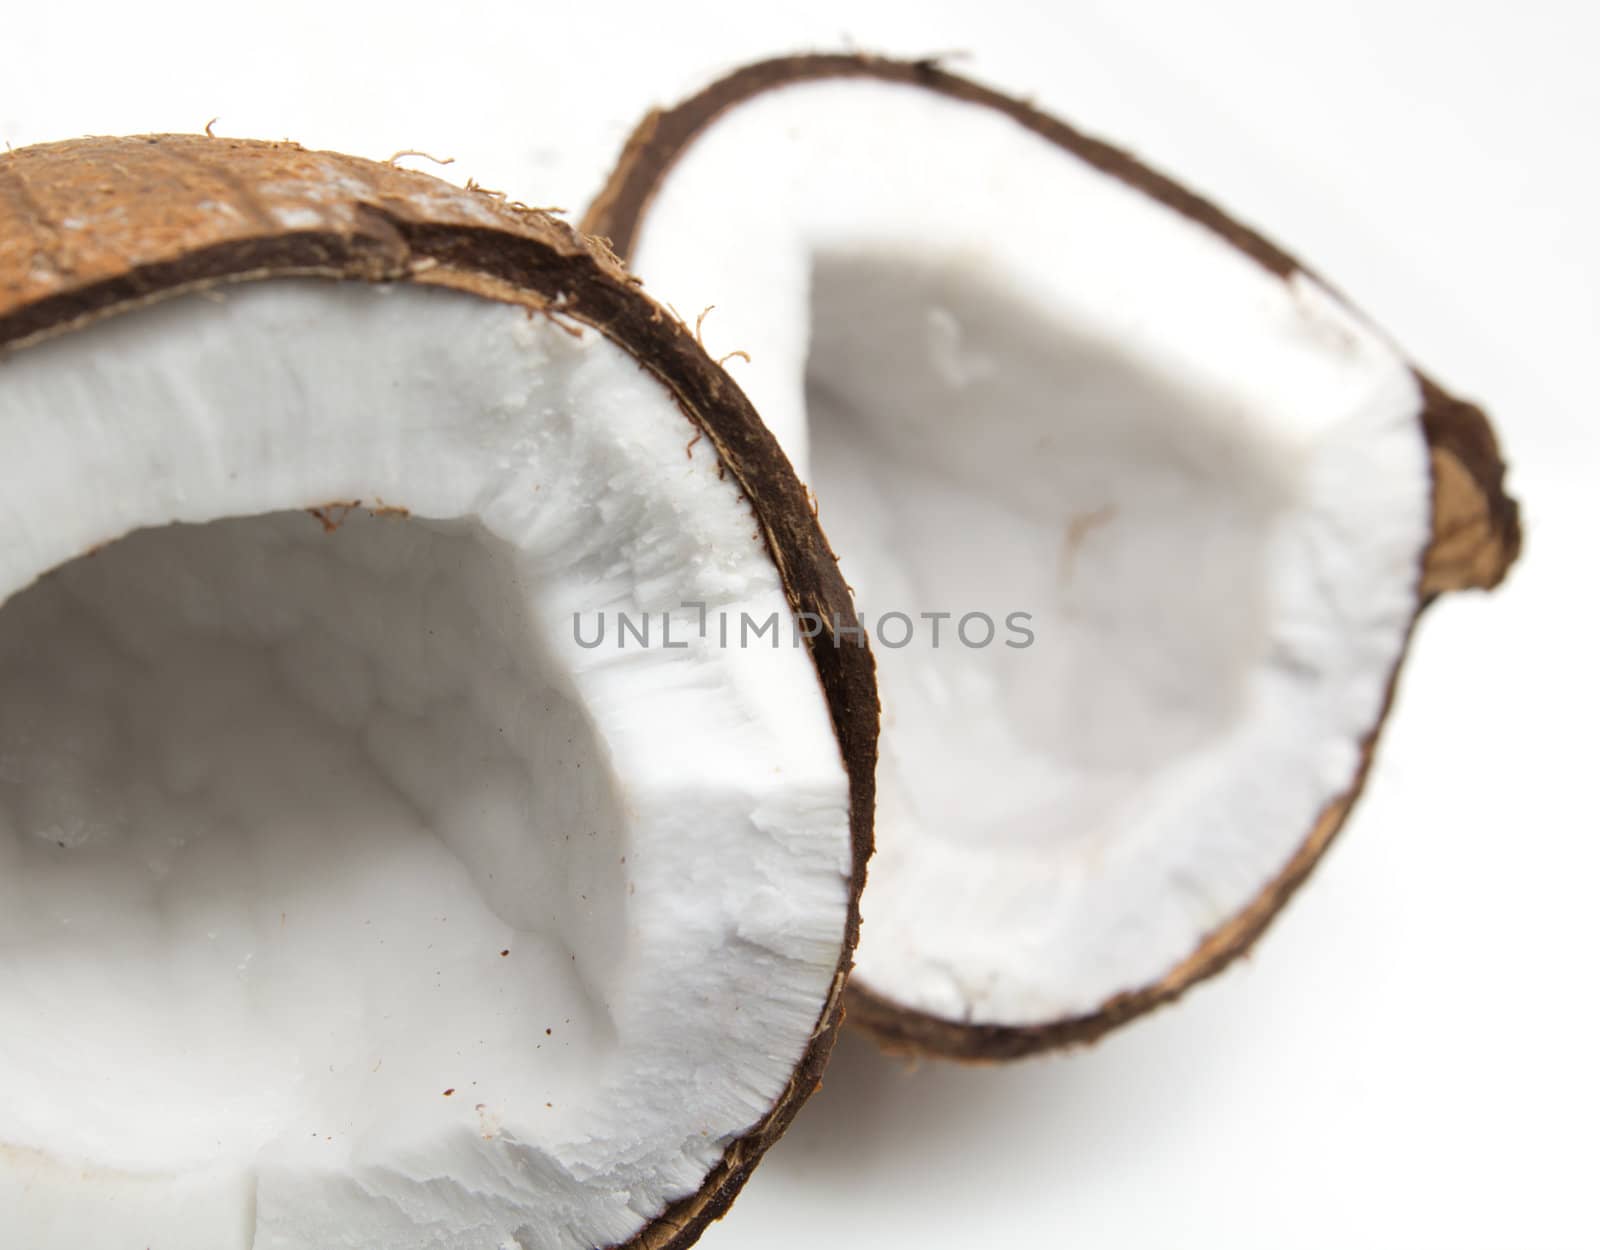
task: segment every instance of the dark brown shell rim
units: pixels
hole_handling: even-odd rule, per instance
[[[652,112],[635,128],[607,182],[588,209],[582,227],[628,257],[658,191],[681,155],[726,112],[769,90],[830,79],[863,78],[915,86],[1005,114],[1016,123],[1200,225],[1281,279],[1304,274],[1333,289],[1282,249],[1222,210],[1121,150],[1015,99],[944,70],[936,60],[898,60],[868,55],[819,53],[788,56],[743,67],[670,110]],[[996,1026],[950,1020],[900,1005],[856,982],[847,988],[848,1017],[889,1049],[975,1061],[1010,1059],[1069,1044],[1091,1042],[1128,1021],[1175,999],[1191,986],[1217,973],[1251,946],[1312,870],[1359,796],[1389,704],[1362,745],[1361,763],[1348,791],[1329,803],[1285,869],[1240,913],[1202,939],[1193,953],[1156,983],[1116,996],[1092,1013],[1032,1027]],[[1505,491],[1505,466],[1491,425],[1481,409],[1452,395],[1416,369],[1423,397],[1421,421],[1432,465],[1432,537],[1419,571],[1419,611],[1442,592],[1496,587],[1520,553],[1522,537],[1518,505]],[[1388,682],[1390,698],[1404,657],[1403,647]]]
[[[291,144],[173,135],[73,140],[0,154],[0,371],[8,355],[103,317],[220,284],[290,276],[439,285],[518,305],[536,314],[591,327],[622,347],[668,389],[748,499],[793,608],[829,621],[856,621],[853,603],[801,484],[747,399],[681,324],[642,293],[614,256],[558,219],[482,191],[460,189],[423,174]],[[808,1047],[781,1098],[751,1131],[729,1146],[698,1192],[670,1206],[627,1244],[640,1250],[680,1250],[726,1210],[754,1166],[816,1087],[843,1020],[843,991],[859,932],[859,899],[871,846],[878,707],[872,657],[864,646],[832,646],[826,636],[810,648],[849,777],[852,872],[848,918],[838,966]]]

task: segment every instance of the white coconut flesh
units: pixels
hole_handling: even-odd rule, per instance
[[[0,367],[0,1171],[0,1223],[8,1246],[178,1250],[526,1250],[624,1243],[674,1200],[697,1191],[726,1148],[774,1106],[807,1048],[841,956],[850,867],[846,778],[815,671],[803,649],[727,649],[699,639],[680,603],[787,619],[786,598],[748,506],[708,455],[684,456],[694,430],[659,384],[613,343],[512,307],[454,293],[292,281],[255,284],[147,309],[16,353]],[[617,646],[616,612],[676,615],[674,647]],[[362,509],[323,511],[332,533],[304,509],[360,499]]]
[[[1027,1026],[1097,1012],[1112,996],[1157,984],[1280,875],[1329,802],[1350,788],[1416,608],[1419,558],[1429,536],[1429,478],[1416,381],[1392,346],[1311,280],[1281,281],[1204,229],[991,110],[904,85],[856,80],[786,86],[729,110],[686,150],[648,211],[631,260],[653,290],[688,315],[715,304],[703,328],[713,352],[749,351],[730,367],[815,488],[824,524],[874,631],[884,711],[875,858],[864,905],[858,983],[893,1002],[948,1020]]]

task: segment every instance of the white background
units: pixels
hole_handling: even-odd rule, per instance
[[[690,4],[343,6],[0,6],[0,137],[16,145],[92,132],[198,129],[219,115],[218,133],[299,140],[383,159],[403,147],[456,157],[444,174],[579,212],[637,116],[749,58],[808,47],[970,54],[952,65],[1122,143],[1260,226],[1343,288],[1448,386],[1485,403],[1496,417],[1525,507],[1528,553],[1501,595],[1445,601],[1423,622],[1366,798],[1322,868],[1246,964],[1091,1051],[997,1070],[905,1069],[848,1040],[818,1095],[707,1247],[1163,1247],[1600,1247],[1600,1045],[1596,681],[1595,370],[1600,349],[1600,25],[1594,5],[1543,3],[1128,3]]]

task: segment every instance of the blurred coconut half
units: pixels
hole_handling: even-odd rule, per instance
[[[1098,1036],[1216,972],[1254,941],[1320,857],[1358,795],[1417,613],[1441,592],[1498,585],[1517,553],[1521,534],[1494,436],[1481,411],[1446,394],[1334,291],[1257,233],[1115,148],[932,63],[816,54],[754,64],[640,124],[586,219],[661,297],[688,313],[716,306],[706,332],[749,354],[734,372],[811,486],[877,646],[884,708],[877,847],[849,1016],[890,1045],[973,1059],[1004,1058]]]

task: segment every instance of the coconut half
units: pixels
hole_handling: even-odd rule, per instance
[[[9,1246],[182,1250],[498,1250],[687,1245],[717,1216],[814,1086],[836,1032],[869,841],[877,708],[868,651],[722,646],[701,615],[852,617],[849,598],[801,488],[749,405],[683,327],[648,300],[609,255],[548,216],[395,168],[281,144],[174,136],[74,141],[0,156],[0,1241]]]
[[[852,56],[801,56],[751,66],[639,126],[584,225],[612,242],[657,294],[688,314],[715,305],[705,330],[750,358],[730,366],[814,489],[877,648],[884,712],[876,854],[849,1014],[888,1044],[966,1058],[1003,1058],[1098,1036],[1216,972],[1254,940],[1318,860],[1357,796],[1415,616],[1440,591],[1496,585],[1519,550],[1519,523],[1488,422],[1413,369],[1383,335],[1281,250],[1124,153],[935,65]]]

